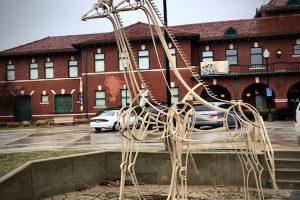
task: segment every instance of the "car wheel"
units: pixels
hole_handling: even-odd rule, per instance
[[[101,128],[95,128],[96,132],[101,132]]]
[[[119,130],[119,126],[118,126],[117,122],[115,122],[112,129],[114,130],[112,131],[118,131]]]

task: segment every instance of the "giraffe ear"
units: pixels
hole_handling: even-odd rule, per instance
[[[98,6],[99,6],[103,5],[103,1],[105,0],[98,0]]]

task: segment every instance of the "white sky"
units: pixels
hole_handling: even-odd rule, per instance
[[[96,19],[83,22],[81,19],[82,15],[92,8],[92,6],[98,0],[1,0],[0,5],[0,24],[1,28],[0,35],[0,51],[11,48],[37,40],[48,36],[71,35],[112,31],[112,26],[107,19]],[[270,0],[178,0],[167,0],[168,14],[168,24],[173,25],[219,21],[251,18],[255,15],[256,9]],[[133,12],[121,15],[124,26],[140,21],[146,22],[141,12]],[[154,0],[163,15],[162,4],[163,0]]]

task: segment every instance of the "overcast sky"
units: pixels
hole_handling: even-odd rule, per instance
[[[107,19],[96,19],[83,22],[81,18],[92,6],[98,0],[1,0],[0,5],[0,23],[1,27],[0,36],[0,51],[11,48],[37,40],[48,36],[71,35],[112,31],[112,26]],[[197,23],[252,18],[255,14],[256,9],[269,1],[267,0],[179,0],[167,0],[168,14],[168,19],[169,25],[175,25],[191,23]],[[123,22],[125,26],[140,21],[147,22],[141,12],[133,12],[121,15]],[[154,0],[162,14],[162,4],[163,0]]]

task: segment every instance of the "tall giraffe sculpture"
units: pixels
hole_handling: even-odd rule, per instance
[[[252,171],[255,178],[259,199],[264,199],[261,183],[261,174],[263,169],[257,157],[256,151],[258,138],[260,139],[263,146],[268,169],[274,188],[277,188],[275,180],[274,169],[274,154],[262,119],[254,108],[247,104],[237,103],[233,103],[229,109],[224,109],[217,107],[201,98],[195,91],[199,87],[203,87],[211,95],[210,91],[200,79],[196,87],[190,88],[181,75],[175,64],[162,31],[162,27],[169,35],[173,44],[186,64],[186,68],[194,75],[192,68],[185,59],[183,53],[180,49],[179,45],[161,20],[154,4],[151,0],[125,0],[113,5],[113,1],[106,1],[100,0],[89,13],[95,10],[97,14],[91,15],[86,14],[82,19],[102,18],[106,17],[112,21],[116,35],[117,44],[120,52],[124,53],[124,61],[128,66],[129,72],[124,72],[125,81],[134,97],[132,103],[124,110],[118,118],[126,123],[132,113],[139,117],[135,110],[135,103],[140,103],[137,97],[142,97],[140,101],[145,101],[154,107],[145,97],[145,93],[142,93],[137,86],[137,81],[133,70],[139,71],[134,58],[131,48],[124,31],[118,13],[126,11],[134,11],[139,9],[145,12],[147,18],[153,25],[150,29],[157,58],[159,61],[156,45],[152,28],[154,29],[170,62],[171,68],[176,77],[188,92],[182,100],[178,103],[154,116],[139,104],[145,117],[141,124],[142,125],[140,129],[128,127],[129,125],[121,127],[120,133],[127,139],[122,152],[121,176],[120,199],[124,199],[124,187],[126,166],[131,175],[138,191],[140,199],[144,199],[138,187],[137,181],[134,169],[137,153],[133,156],[132,151],[134,147],[134,142],[141,142],[149,131],[144,126],[147,118],[153,118],[164,127],[164,128],[159,138],[168,138],[166,144],[170,153],[172,165],[172,174],[169,193],[167,199],[187,199],[187,159],[183,163],[182,158],[185,143],[187,147],[186,159],[189,154],[189,146],[192,141],[190,135],[198,133],[202,131],[193,127],[193,123],[196,118],[211,120],[197,113],[186,100],[191,96],[198,102],[212,109],[221,111],[225,113],[225,117],[217,120],[222,121],[224,125],[222,130],[228,132],[228,138],[233,147],[236,151],[241,162],[244,176],[245,199],[249,199],[248,182],[249,176]],[[233,117],[241,128],[233,131],[229,130],[227,123],[228,117]],[[242,108],[246,108],[252,112],[255,120],[252,123],[243,113]],[[181,190],[178,196],[178,175],[181,181]],[[146,84],[140,73],[137,73],[140,81]],[[162,113],[166,119],[164,121],[159,118]],[[101,13],[97,12],[100,7],[104,11]],[[127,128],[129,133],[125,135],[125,128]],[[126,77],[127,73],[129,76],[129,82]],[[242,141],[245,145],[240,145]],[[231,109],[234,111],[232,115]],[[213,95],[212,98],[216,99]]]

